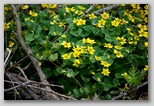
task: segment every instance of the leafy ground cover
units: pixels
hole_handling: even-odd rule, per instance
[[[53,99],[94,100],[113,100],[117,99],[130,100],[147,100],[148,90],[147,86],[148,76],[148,4],[22,4],[14,5],[4,4],[4,51],[5,49],[4,58],[5,76],[4,81],[5,87],[4,91],[5,99],[10,99],[9,96],[13,99]]]

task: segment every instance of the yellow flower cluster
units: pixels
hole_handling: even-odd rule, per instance
[[[84,20],[80,18],[81,19],[75,19],[74,17],[73,22],[74,23],[78,26],[83,25],[85,25],[86,24],[86,20]]]
[[[148,31],[147,33],[148,27],[145,25],[138,24],[138,26],[140,29],[141,30],[137,32],[139,32],[139,37],[143,37],[148,38]]]

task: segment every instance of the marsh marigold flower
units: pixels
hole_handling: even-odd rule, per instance
[[[31,16],[36,17],[37,17],[38,14],[34,12],[33,13],[30,9],[29,13]]]
[[[103,68],[103,71],[101,73],[105,76],[109,76],[110,72],[108,68],[106,69]]]
[[[101,65],[103,65],[104,67],[108,67],[112,64],[109,64],[109,63],[105,61],[101,61]]]
[[[104,19],[110,18],[109,17],[109,13],[108,15],[105,11],[102,15],[101,13],[101,17]]]
[[[26,9],[30,6],[26,5],[22,5],[21,7],[22,9]]]
[[[66,48],[70,48],[71,46],[71,44],[65,41],[64,41],[60,44],[62,45]]]

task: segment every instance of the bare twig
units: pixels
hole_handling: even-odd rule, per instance
[[[111,5],[103,8],[94,12],[94,14],[98,15],[99,14],[100,14],[105,11],[108,11],[118,6],[118,4],[114,4],[116,5]]]
[[[124,92],[124,93],[112,98],[111,100],[116,100],[122,98],[122,97],[127,95],[132,92],[139,89],[140,88],[144,87],[144,86],[148,85],[148,81],[145,82],[136,87],[132,89],[127,92]]]
[[[5,60],[4,65],[5,68],[6,62],[7,62],[9,58],[11,53],[12,53],[12,49],[11,51],[10,49],[7,57]]]
[[[19,69],[21,73],[22,73],[26,80],[27,82],[29,80],[25,74],[22,68],[15,66],[16,69],[17,67],[18,71]]]
[[[52,90],[47,90],[43,88],[38,87],[30,85],[27,85],[27,87],[38,89],[44,91],[50,92],[59,96],[62,97],[69,99],[76,100],[75,98],[71,97],[61,94],[58,93]]]
[[[91,12],[91,11],[95,9],[96,5],[97,4],[93,4],[90,8],[89,7],[85,13],[87,14]]]

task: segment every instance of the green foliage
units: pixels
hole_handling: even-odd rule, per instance
[[[19,13],[20,18],[23,31],[22,32],[23,37],[25,41],[34,53],[33,52],[33,56],[37,58],[43,65],[40,65],[49,81],[51,77],[56,77],[55,81],[64,86],[65,90],[65,94],[67,94],[81,100],[93,99],[92,98],[95,94],[99,95],[100,99],[108,100],[112,98],[112,94],[113,95],[117,93],[113,92],[125,88],[124,84],[126,83],[132,87],[137,86],[141,83],[143,79],[147,74],[148,69],[144,69],[148,62],[148,27],[147,29],[148,22],[147,18],[148,16],[148,12],[147,5],[141,6],[142,5],[129,4],[125,6],[119,5],[115,8],[105,12],[95,15],[95,18],[92,18],[91,14],[99,9],[99,4],[91,13],[84,14],[91,6],[91,4],[63,4],[62,7],[54,8],[51,9],[48,4],[41,5],[42,9],[38,10],[34,8],[35,4],[33,5],[29,5],[29,9],[27,11],[31,10],[37,13],[37,16],[30,15],[29,12],[24,14],[25,10],[21,9]],[[13,49],[13,44],[7,42],[15,38],[11,33],[15,26],[13,19],[8,26],[10,26],[10,28],[5,27],[5,39],[9,40],[5,42],[5,48]],[[13,61],[16,62],[15,57],[19,57],[20,52],[16,52]],[[9,15],[9,10],[5,10],[5,17]],[[19,46],[16,50],[21,49]],[[7,22],[6,18],[5,19],[5,23]],[[23,65],[25,63],[20,63]],[[33,71],[33,73],[38,73]],[[105,18],[105,14],[107,14]]]

